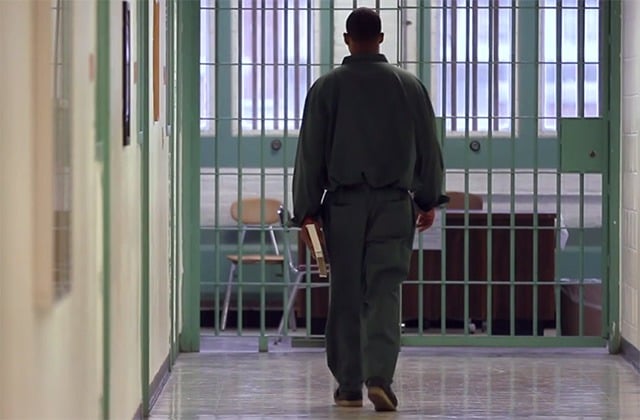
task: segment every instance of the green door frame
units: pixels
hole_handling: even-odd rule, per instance
[[[607,288],[603,297],[606,306],[603,310],[603,329],[607,335],[609,352],[618,353],[620,346],[620,239],[620,224],[621,152],[621,17],[621,2],[611,1],[608,8],[608,15],[606,21],[608,37],[602,48],[606,51],[606,62],[609,68],[603,73],[609,76],[607,114],[609,136],[607,169],[603,176],[603,193],[607,195],[602,217],[607,222],[602,225],[606,229],[605,238],[608,252],[604,257],[605,261],[603,274],[607,280]]]
[[[174,57],[175,51],[175,0],[167,0],[166,7],[166,72],[167,76],[166,85],[166,124],[165,129],[168,139],[170,155],[169,165],[170,201],[169,222],[170,232],[170,351],[169,370],[172,370],[173,363],[176,359],[178,350],[176,337],[177,325],[177,288],[179,272],[177,258],[178,229],[177,222],[178,209],[176,204],[178,196],[176,162],[176,137],[174,133],[175,121],[174,105],[175,97],[174,93],[175,61]]]
[[[150,371],[149,343],[150,339],[149,280],[150,255],[149,226],[149,89],[149,0],[137,0],[137,50],[138,70],[137,93],[138,131],[137,135],[141,149],[140,181],[141,195],[141,312],[140,316],[141,330],[141,378],[142,400],[142,412],[145,417],[149,414],[150,406]]]
[[[200,1],[178,1],[177,6],[177,91],[178,109],[177,137],[181,150],[181,171],[182,224],[183,228],[182,251],[184,271],[182,282],[182,302],[181,306],[183,326],[180,335],[180,352],[197,352],[200,348],[200,120],[200,79],[199,62],[200,40]]]
[[[110,2],[98,1],[96,11],[97,15],[96,64],[95,118],[96,124],[97,158],[102,161],[101,185],[102,189],[102,343],[102,419],[106,420],[110,419],[110,387],[111,383],[110,368],[110,347],[111,343],[110,314],[111,301],[110,296],[110,244],[111,240],[110,229],[110,92]]]

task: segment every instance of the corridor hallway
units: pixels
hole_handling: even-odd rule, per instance
[[[213,336],[202,335],[202,351],[198,354],[181,354],[176,363],[173,372],[151,412],[151,419],[282,419],[286,418],[327,419],[391,418],[396,419],[438,418],[485,419],[640,419],[640,375],[622,357],[609,355],[603,349],[527,349],[403,348],[400,357],[394,387],[399,399],[399,411],[395,413],[375,413],[368,399],[362,409],[334,407],[332,399],[335,384],[326,366],[324,350],[320,349],[293,349],[286,345],[271,347],[268,353],[257,353],[257,339]]]
[[[88,420],[262,418],[455,418],[640,419],[640,0],[565,0],[0,0],[0,227],[0,420]],[[299,344],[323,335],[328,289],[303,271],[296,233],[275,222],[275,253],[289,248],[290,253],[273,256],[267,223],[244,222],[242,199],[269,198],[291,211],[292,170],[304,100],[311,83],[343,61],[345,18],[354,5],[381,6],[385,28],[385,53],[393,63],[407,67],[433,94],[447,167],[446,187],[462,198],[457,208],[443,210],[440,227],[415,238],[416,269],[403,293],[403,348],[394,386],[400,400],[399,413],[377,415],[368,401],[361,410],[333,408],[334,382],[327,369],[324,350]],[[272,344],[287,301],[297,315],[286,325],[284,344]],[[228,325],[221,326],[228,289]],[[232,272],[232,264],[252,255],[245,263]],[[297,277],[303,289],[290,290]],[[237,221],[231,210],[238,201]]]

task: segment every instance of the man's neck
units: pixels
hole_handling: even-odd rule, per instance
[[[380,54],[380,53],[379,49],[372,50],[374,49],[362,49],[360,50],[355,50],[351,52],[351,55],[357,56],[360,55],[376,55]]]

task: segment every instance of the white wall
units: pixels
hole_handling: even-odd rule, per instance
[[[110,215],[111,233],[110,270],[111,274],[110,365],[111,384],[110,415],[114,418],[130,418],[139,406],[141,399],[141,360],[140,356],[141,336],[141,213],[140,164],[141,154],[136,135],[138,128],[136,121],[136,84],[131,85],[131,142],[129,146],[123,146],[121,105],[122,101],[122,60],[121,56],[122,34],[122,6],[120,2],[110,2],[110,75],[110,108],[111,198]],[[136,16],[135,3],[131,3],[131,22],[132,64],[136,57],[135,45],[137,32],[135,28]]]
[[[1,125],[0,146],[1,190],[0,245],[2,258],[0,262],[0,372],[0,418],[98,418],[100,411],[101,377],[99,355],[101,332],[99,319],[98,232],[98,166],[94,159],[94,96],[86,94],[94,89],[88,64],[95,42],[94,32],[76,33],[73,39],[72,77],[74,82],[71,96],[73,157],[72,258],[73,270],[70,293],[53,302],[50,288],[53,283],[51,233],[53,203],[51,190],[52,168],[52,125],[46,123],[51,120],[51,83],[50,2],[24,1],[0,1],[0,62],[4,63],[0,80],[0,103]],[[73,27],[95,26],[95,2],[77,2],[73,8]]]
[[[72,204],[72,284],[70,293],[58,301],[53,301],[53,183],[53,127],[52,123],[51,2],[38,0],[0,1],[0,63],[0,128],[0,373],[0,418],[39,418],[96,419],[101,417],[103,345],[102,294],[102,163],[96,159],[95,105],[96,45],[96,0],[76,0],[72,2]],[[110,79],[111,221],[110,262],[111,270],[110,418],[131,418],[141,404],[141,150],[137,136],[136,84],[132,86],[132,137],[130,146],[122,147],[121,118],[121,2],[110,2]],[[150,377],[152,381],[169,354],[170,317],[169,310],[169,146],[164,134],[164,88],[161,84],[162,104],[160,122],[150,121]],[[132,57],[136,58],[136,3],[132,2]],[[164,46],[164,17],[160,16],[160,35]],[[150,78],[150,105],[153,100]]]
[[[151,114],[149,127],[150,155],[149,159],[150,179],[150,298],[150,381],[159,370],[169,354],[170,348],[170,269],[169,265],[170,251],[170,229],[169,222],[170,188],[169,184],[170,166],[170,140],[166,134],[166,79],[163,75],[166,64],[166,17],[166,5],[164,1],[160,3],[159,33],[160,37],[160,89],[160,107],[159,120],[154,122],[153,113],[153,77],[152,56],[149,61],[151,65],[149,74],[150,78],[149,101]],[[153,2],[150,2],[149,16],[151,17],[149,38],[150,52],[153,55]]]
[[[633,0],[627,0],[622,3],[622,129],[622,186],[621,251],[621,320],[622,336],[637,348],[640,348],[640,321],[639,306],[640,302],[639,246],[640,228],[638,224],[638,218],[640,207],[640,178],[639,174],[640,150],[639,145],[640,99],[640,2]]]
[[[139,83],[146,82],[139,78],[133,81],[131,100],[131,145],[122,147],[121,106],[122,83],[120,75],[121,59],[121,4],[115,1],[111,6],[111,182],[111,304],[111,377],[113,385],[111,393],[111,414],[113,418],[126,418],[131,416],[139,406],[141,399],[141,347],[142,333],[140,325],[141,313],[141,271],[142,267],[141,250],[141,168],[142,150],[138,135],[139,130],[136,94]],[[149,81],[149,142],[150,148],[149,165],[150,225],[149,304],[150,339],[149,350],[149,379],[151,382],[170,353],[169,268],[169,144],[164,134],[165,110],[165,90],[161,73],[161,101],[160,120],[156,122],[153,117],[153,59],[153,2],[149,2]],[[132,34],[132,62],[137,60],[138,39],[135,24],[137,17],[136,3],[131,3]],[[161,38],[161,72],[164,64],[165,27],[164,2],[161,2],[160,32]]]

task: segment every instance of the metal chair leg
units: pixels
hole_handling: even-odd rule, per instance
[[[275,234],[275,232],[273,226],[269,226],[270,237],[273,245],[274,249],[276,255],[280,255],[280,253],[276,239]]]
[[[289,329],[292,331],[296,331],[297,329],[297,321],[295,315],[295,310],[290,310],[289,315]]]
[[[284,312],[280,322],[277,334],[279,338],[276,338],[276,343],[281,341],[283,337],[283,333],[285,320],[285,314],[291,314],[292,307],[295,300],[296,294],[298,290],[300,282],[305,272],[301,272],[296,274],[296,279],[292,287],[292,291],[289,295],[287,303],[285,307],[285,312]]]
[[[221,325],[221,330],[224,330],[226,327],[227,318],[230,301],[232,284],[236,269],[237,265],[232,263],[230,269],[227,285],[225,293],[225,299],[223,307],[223,311]]]

